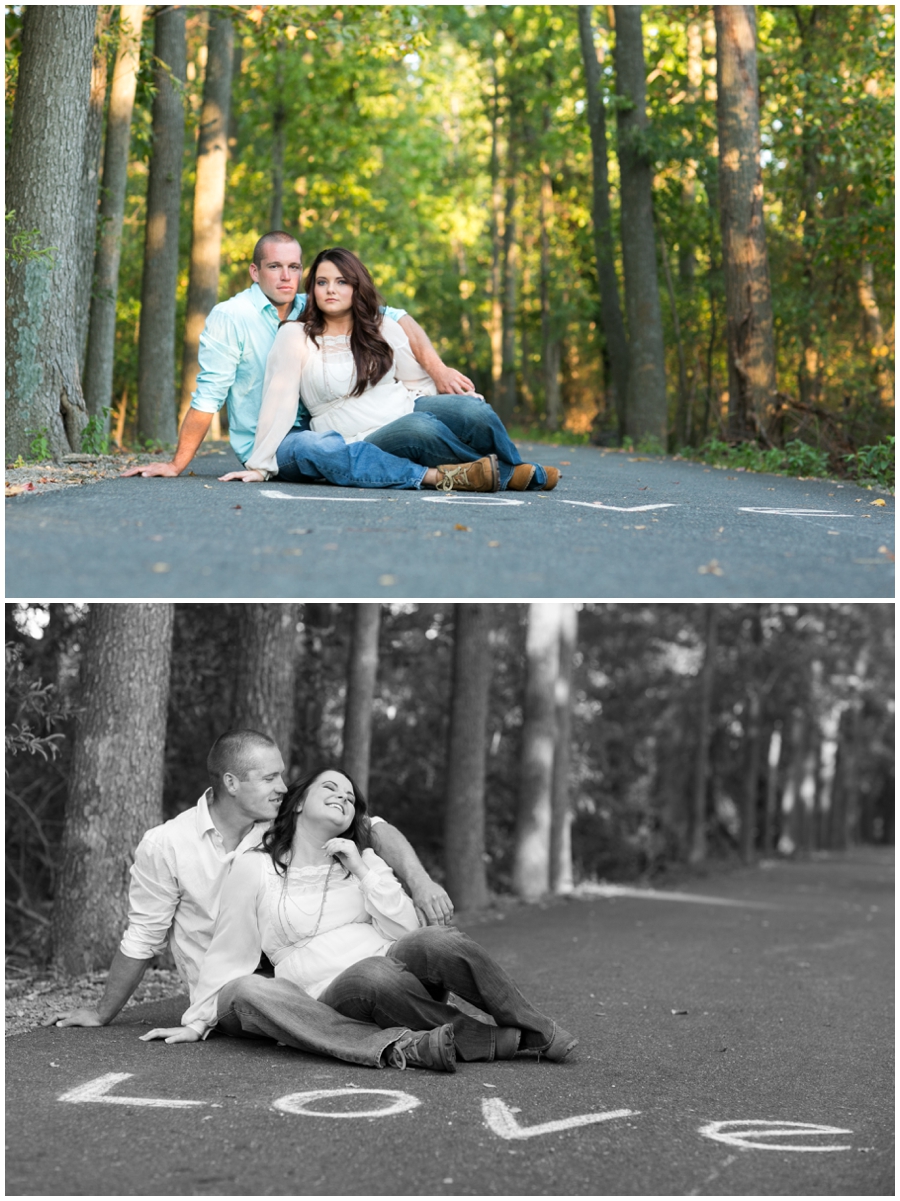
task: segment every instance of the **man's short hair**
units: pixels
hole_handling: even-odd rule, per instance
[[[254,249],[252,261],[258,270],[261,267],[264,256],[264,248],[266,243],[273,242],[281,244],[288,243],[295,243],[299,244],[298,238],[282,230],[275,230],[264,234],[257,242]]]
[[[252,767],[254,753],[261,749],[278,749],[274,740],[266,735],[247,728],[227,732],[218,738],[209,753],[206,765],[215,794],[220,792],[225,774],[230,773],[244,780]]]

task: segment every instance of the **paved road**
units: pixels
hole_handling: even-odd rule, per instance
[[[382,598],[633,597],[884,598],[893,596],[893,498],[834,482],[715,471],[699,464],[581,447],[524,446],[523,452],[545,463],[562,464],[563,480],[553,493],[442,496],[429,492],[342,489],[326,486],[220,484],[215,477],[238,465],[230,453],[199,456],[192,475],[172,480],[124,479],[7,501],[7,598],[20,599],[135,598]]]
[[[7,1040],[7,1195],[499,1195],[893,1195],[893,854],[874,849],[809,862],[772,865],[707,879],[662,897],[618,895],[532,907],[472,928],[538,1002],[582,1038],[575,1063],[558,1066],[523,1057],[499,1064],[462,1064],[456,1076],[363,1069],[263,1044],[218,1039],[178,1048],[137,1040],[146,1027],[178,1020],[179,1002],[143,1005],[104,1030],[42,1030]],[[281,1103],[318,1111],[318,1116],[278,1110],[275,1103],[293,1094],[342,1089],[358,1095]],[[345,1116],[404,1104],[414,1107],[380,1116]],[[739,1146],[708,1137],[740,1134]],[[393,1099],[362,1090],[398,1090]]]

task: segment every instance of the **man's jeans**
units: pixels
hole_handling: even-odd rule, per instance
[[[319,999],[347,1016],[389,1027],[399,1023],[413,1030],[426,1030],[448,1023],[453,1025],[457,1052],[462,1060],[491,1060],[495,1055],[496,1028],[445,1003],[443,998],[449,990],[491,1016],[499,1026],[520,1028],[523,1032],[520,1049],[545,1050],[554,1037],[557,1025],[529,1002],[506,973],[481,946],[453,927],[426,927],[402,936],[384,956],[367,958],[350,967],[334,979]]]
[[[429,465],[396,456],[366,441],[347,443],[341,435],[334,431],[315,432],[310,429],[292,429],[277,448],[278,480],[291,483],[328,482],[339,485],[372,488],[390,487],[408,489],[419,488]]]
[[[275,1039],[299,1050],[329,1056],[359,1065],[381,1067],[383,1052],[408,1031],[406,1027],[383,1027],[367,1021],[355,1020],[312,998],[299,987],[285,980],[253,974],[233,981],[220,990],[218,1001],[216,1030],[234,1037]]]
[[[520,465],[523,461],[500,419],[490,405],[480,397],[469,394],[424,397],[416,400],[414,413],[399,418],[369,435],[365,441],[393,455],[432,467],[451,463],[468,462],[490,454],[497,454],[501,488],[506,488],[515,466]],[[543,488],[547,478],[543,468],[538,464],[528,490]]]

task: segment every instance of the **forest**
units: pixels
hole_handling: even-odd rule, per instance
[[[292,778],[319,765],[340,764],[358,780],[374,811],[398,826],[462,912],[476,912],[507,896],[533,903],[602,881],[675,882],[691,874],[894,841],[894,607],[884,603],[715,604],[522,603],[10,604],[6,612],[7,760],[7,951],[10,963],[54,963],[73,974],[106,968],[124,925],[129,863],[145,830],[193,805],[207,786],[206,752],[227,728],[256,727],[277,739]]]
[[[894,294],[893,213],[893,6],[243,5],[192,6],[6,6],[7,460],[172,445],[196,378],[198,336],[211,305],[245,288],[251,247],[266,229],[283,228],[300,238],[307,262],[325,245],[347,245],[363,257],[388,303],[406,308],[427,330],[444,361],[466,372],[516,434],[674,452],[745,467],[893,483]]]

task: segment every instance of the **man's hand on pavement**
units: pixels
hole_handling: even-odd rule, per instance
[[[191,1027],[180,1026],[175,1028],[156,1028],[144,1035],[139,1036],[141,1041],[148,1041],[156,1039],[164,1039],[167,1044],[193,1042],[201,1040],[201,1035]]]
[[[439,394],[466,394],[475,392],[475,385],[470,379],[455,369],[447,367],[442,363],[440,370],[434,369],[431,374]]]
[[[120,478],[138,475],[145,477],[178,477],[181,473],[181,469],[176,466],[173,461],[160,462],[135,466],[124,471],[120,474]]]
[[[98,1010],[89,1008],[80,1008],[63,1013],[56,1012],[42,1022],[43,1026],[55,1025],[59,1027],[69,1027],[73,1026],[88,1027],[99,1027],[104,1025]]]
[[[426,876],[423,881],[411,888],[411,893],[414,904],[424,915],[428,925],[449,925],[453,917],[454,907],[450,897],[442,887]]]

